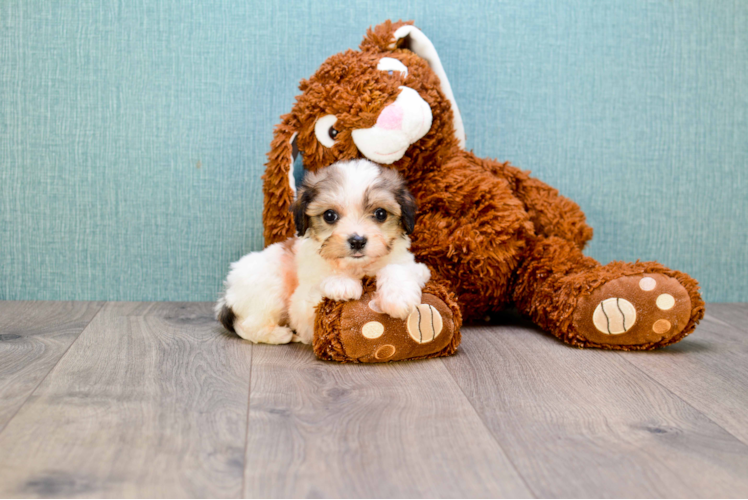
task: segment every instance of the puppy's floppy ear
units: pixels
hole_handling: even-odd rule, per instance
[[[293,228],[294,224],[289,210],[296,194],[296,189],[293,168],[294,159],[298,153],[296,146],[296,131],[292,123],[292,114],[282,116],[282,121],[275,129],[270,151],[267,155],[268,160],[263,178],[264,207],[263,212],[264,240],[266,246],[287,239],[294,234]]]
[[[293,216],[297,236],[303,237],[309,226],[309,217],[306,213],[309,204],[313,201],[317,194],[317,190],[316,186],[304,184],[300,191],[299,195],[296,201],[292,204],[291,209]]]
[[[414,231],[417,207],[416,200],[412,194],[403,183],[395,193],[395,198],[401,209],[401,223],[405,233],[409,235]]]

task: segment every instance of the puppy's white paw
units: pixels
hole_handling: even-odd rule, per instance
[[[377,292],[377,304],[381,311],[394,318],[402,319],[406,319],[415,308],[421,301],[422,296],[420,287],[415,283],[410,286],[404,286],[400,288],[388,287],[380,288]]]
[[[263,328],[253,331],[251,327],[248,328],[243,325],[238,325],[236,328],[236,333],[241,337],[254,343],[277,344],[286,344],[292,341],[293,336],[293,332],[289,327],[273,326]]]
[[[293,342],[305,344],[311,344],[313,339],[313,328],[305,328],[298,331],[293,335]]]
[[[279,326],[279,327],[274,328],[267,333],[266,338],[263,342],[270,344],[285,344],[290,343],[293,337],[293,331],[287,327],[283,327]]]
[[[428,281],[431,277],[431,273],[429,269],[426,265],[421,263],[417,263],[414,267],[414,273],[417,277],[419,283],[422,288]]]
[[[333,300],[339,301],[356,300],[360,298],[362,294],[362,284],[360,280],[356,280],[346,277],[332,276],[323,280],[320,286],[322,295]]]

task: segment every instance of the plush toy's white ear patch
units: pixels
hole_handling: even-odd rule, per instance
[[[406,66],[400,61],[393,58],[385,57],[380,59],[377,68],[378,70],[388,72],[391,74],[396,71],[401,73],[402,77],[406,77],[408,74],[408,70]]]
[[[455,134],[461,148],[465,148],[466,139],[464,127],[460,112],[453,94],[452,89],[437,52],[431,41],[417,28],[411,25],[406,25],[399,28],[394,35],[395,41],[391,44],[391,48],[395,48],[398,41],[405,38],[409,38],[408,49],[425,60],[440,79],[442,91],[450,102],[452,108],[454,120]]]
[[[290,142],[292,146],[292,149],[290,161],[290,166],[288,174],[289,178],[289,185],[293,193],[295,199],[297,190],[296,187],[296,182],[294,172],[294,166],[295,160],[298,155],[298,150],[296,144],[297,133],[295,131],[291,138]]]

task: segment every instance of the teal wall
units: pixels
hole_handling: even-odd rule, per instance
[[[456,2],[449,0],[260,1],[178,0],[77,1],[3,0],[0,4],[0,299],[213,300],[230,263],[247,251],[261,249],[261,172],[275,122],[290,108],[299,79],[309,76],[327,56],[358,44],[368,26],[389,18],[415,19],[440,52],[465,120],[469,147],[481,155],[512,160],[579,202],[597,233],[587,253],[601,261],[655,259],[696,276],[709,301],[748,301],[748,2],[737,0],[498,1]]]

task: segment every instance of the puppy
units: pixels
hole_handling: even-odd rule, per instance
[[[225,282],[225,292],[216,305],[217,319],[229,330],[248,340],[258,343],[280,344],[296,341],[308,344],[312,342],[316,307],[324,297],[339,301],[359,299],[362,294],[362,277],[376,277],[377,290],[371,307],[396,318],[405,319],[421,301],[421,292],[431,273],[424,264],[417,264],[409,251],[410,241],[408,236],[414,229],[416,205],[413,197],[397,173],[366,160],[354,160],[337,163],[306,176],[292,209],[298,237],[268,246],[264,251],[250,253],[233,264]]]

